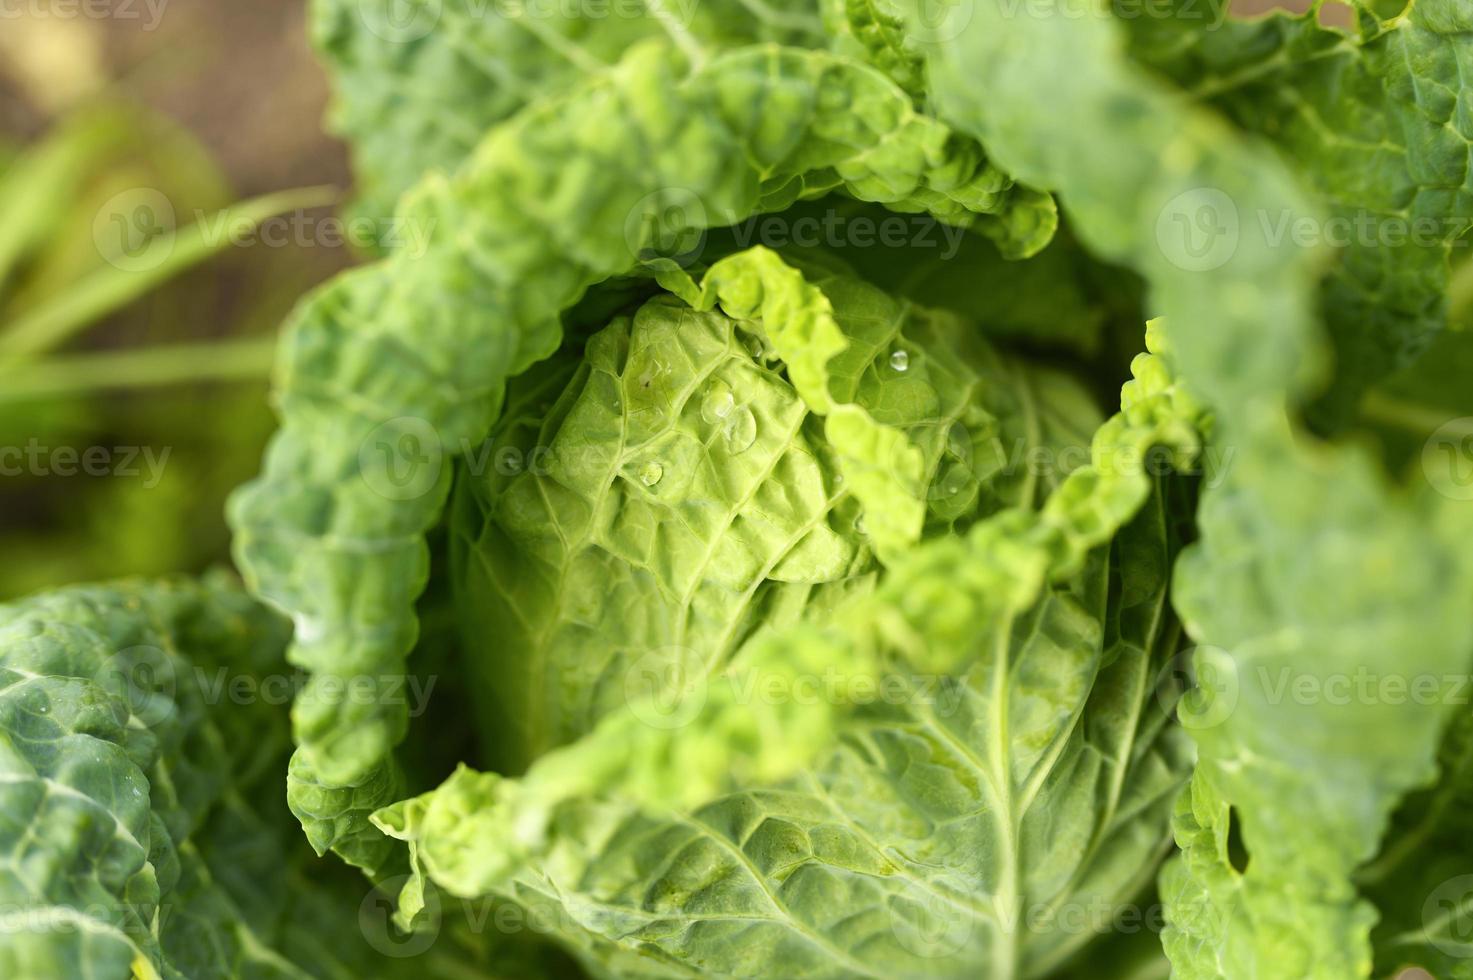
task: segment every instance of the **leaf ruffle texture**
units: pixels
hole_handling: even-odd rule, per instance
[[[646,4],[613,3],[596,5],[533,0],[313,0],[312,39],[333,76],[335,97],[331,126],[352,145],[361,213],[384,224],[377,236],[386,247],[395,247],[401,231],[391,220],[399,197],[430,171],[454,172],[490,129],[530,103],[564,93],[616,64],[631,45],[666,37],[692,61],[736,47],[763,42],[824,47],[818,11],[802,1],[769,7],[732,0],[668,0]]]
[[[1147,448],[1165,443],[1188,460],[1196,444],[1194,403],[1175,386],[1159,357],[1142,356],[1119,415],[1098,430],[1086,465],[981,520],[962,536],[940,536],[900,556],[877,585],[850,586],[847,597],[756,633],[726,666],[657,664],[648,672],[674,678],[673,689],[620,686],[623,697],[577,742],[541,755],[519,780],[463,769],[438,789],[375,814],[385,832],[410,842],[416,870],[461,898],[495,895],[558,908],[560,933],[598,971],[609,947],[644,957],[650,975],[934,976],[1044,976],[1094,934],[1078,917],[1093,908],[1096,931],[1149,880],[1167,844],[1163,820],[1191,758],[1155,685],[1176,647],[1164,594],[1175,549],[1175,517],[1144,468]],[[749,327],[764,338],[811,334],[816,297],[757,252],[714,267],[697,296],[722,295],[724,309],[764,312]],[[577,652],[596,672],[553,675],[579,692],[598,686],[610,657],[632,644],[616,620],[576,634]],[[635,607],[661,628],[683,611],[648,603]],[[566,431],[584,422],[577,404],[550,412]],[[506,560],[506,541],[489,535],[478,558]],[[553,494],[565,474],[553,464],[537,495]],[[850,364],[873,364],[874,347],[856,342]],[[655,398],[678,416],[690,393]],[[724,365],[730,339],[696,363]],[[404,918],[413,920],[422,889],[407,889]],[[619,324],[589,358],[625,339]],[[468,591],[483,598],[497,585],[472,578]],[[843,302],[834,307],[839,326],[858,315]],[[704,497],[701,489],[676,482],[668,493]],[[638,341],[629,341],[629,366],[639,379]],[[825,679],[831,689],[821,696],[799,696]],[[624,674],[641,680],[646,668],[634,663]]]
[[[1468,513],[1446,498],[1393,489],[1360,446],[1318,444],[1289,428],[1289,408],[1305,394],[1303,366],[1319,345],[1311,316],[1325,253],[1271,240],[1263,224],[1245,220],[1214,269],[1197,267],[1158,230],[1171,215],[1228,201],[1241,214],[1319,218],[1275,154],[1239,138],[1221,119],[1197,108],[1126,60],[1121,30],[1086,4],[1059,3],[1053,16],[1011,18],[987,2],[935,51],[929,68],[946,119],[978,136],[1021,178],[1057,191],[1076,230],[1091,248],[1144,272],[1173,327],[1174,353],[1183,378],[1216,412],[1216,443],[1237,453],[1227,480],[1205,493],[1199,517],[1202,541],[1182,558],[1174,600],[1193,639],[1214,649],[1197,657],[1198,670],[1226,679],[1218,691],[1195,695],[1183,720],[1198,742],[1199,766],[1176,823],[1183,854],[1162,879],[1170,926],[1165,939],[1176,973],[1184,977],[1364,977],[1370,975],[1372,907],[1359,896],[1352,874],[1377,851],[1400,797],[1430,781],[1448,702],[1278,700],[1272,692],[1281,667],[1323,678],[1365,671],[1381,676],[1444,678],[1466,672],[1472,639],[1467,612],[1472,556],[1455,542],[1467,536]],[[1439,36],[1428,57],[1466,50],[1470,15],[1459,3],[1419,0],[1397,29]],[[1433,85],[1421,87],[1421,111],[1459,122],[1438,134],[1452,140],[1467,112]],[[1232,820],[1240,827],[1248,865],[1234,866],[1227,852]],[[1089,149],[1107,142],[1120,149],[1112,167],[1093,167]],[[1393,251],[1378,258],[1408,272],[1416,280],[1418,256]]]
[[[313,676],[293,710],[300,755],[293,762],[291,800],[316,847],[334,846],[367,868],[388,858],[353,814],[391,802],[400,792],[389,754],[406,732],[405,710],[381,692],[398,682],[416,633],[413,605],[428,572],[423,533],[440,515],[450,481],[447,459],[481,443],[499,413],[505,381],[557,349],[560,314],[595,283],[673,254],[688,259],[688,234],[838,188],[863,199],[968,224],[1024,255],[1044,245],[1053,228],[1052,201],[1014,184],[989,164],[981,149],[922,114],[882,75],[833,55],[767,46],[731,52],[683,75],[681,55],[659,44],[633,48],[618,66],[562,98],[536,104],[491,132],[455,178],[429,178],[401,207],[401,220],[432,231],[426,247],[345,276],[302,307],[286,336],[277,378],[283,427],[269,448],[263,476],[237,493],[230,507],[237,558],[253,590],[290,614],[297,626],[289,657]]]
[[[437,892],[552,908],[559,937],[594,976],[1040,976],[1064,966],[1093,933],[1050,918],[1077,905],[1117,909],[1154,876],[1174,801],[1175,855],[1160,878],[1173,973],[1182,977],[1364,978],[1413,963],[1459,976],[1464,892],[1430,913],[1400,908],[1448,871],[1466,779],[1466,734],[1446,681],[1469,672],[1473,515],[1450,497],[1394,485],[1366,444],[1325,438],[1422,374],[1377,387],[1380,376],[1441,340],[1452,246],[1468,232],[1473,18],[1463,0],[1362,0],[1355,36],[1281,16],[1254,24],[1189,23],[1186,1],[1126,27],[1098,0],[950,4],[833,0],[788,14],[742,0],[760,14],[731,31],[724,3],[678,26],[663,2],[605,32],[578,19],[477,17],[470,2],[443,5],[453,29],[387,39],[362,35],[345,3],[318,3],[319,37],[349,83],[339,117],[370,152],[369,201],[414,185],[397,212],[410,244],[326,288],[302,307],[285,342],[277,388],[283,423],[261,478],[232,500],[238,558],[253,589],[294,619],[290,660],[312,676],[297,704],[288,797],[311,842],[383,877],[411,868],[400,921],[422,925]],[[977,325],[910,305],[834,270],[760,248],[721,258],[707,232],[837,194],[970,229],[1011,259],[1036,255],[1056,230],[1053,192],[1084,248],[1143,277],[1157,323],[1116,414],[1092,434],[1087,461],[1044,486],[998,466],[999,444],[1082,448],[1079,396],[965,333]],[[396,698],[430,565],[424,534],[440,520],[456,472],[454,566],[493,774],[466,769],[412,799],[393,756],[408,723]],[[1444,679],[1432,699],[1294,697],[1295,681],[1362,676]],[[1177,617],[1197,648],[1178,730],[1155,678],[1178,664]],[[1200,497],[1149,463],[1191,464],[1204,443],[1227,465]],[[444,88],[458,100],[370,133],[374,114]],[[1364,217],[1373,239],[1329,247],[1331,230]],[[1431,222],[1426,241],[1387,242],[1386,230]],[[478,470],[504,445],[530,465]],[[840,695],[796,696],[838,672]]]
[[[1325,204],[1325,215],[1314,221],[1292,211],[1250,213],[1241,209],[1237,220],[1264,224],[1284,248],[1322,245],[1334,248],[1334,261],[1320,291],[1320,313],[1333,344],[1335,370],[1315,412],[1333,426],[1348,423],[1368,385],[1423,353],[1446,324],[1450,260],[1456,242],[1473,227],[1473,122],[1460,81],[1473,73],[1473,47],[1467,15],[1454,4],[1418,3],[1397,16],[1361,9],[1359,30],[1351,33],[1319,26],[1314,12],[1298,16],[1282,13],[1257,21],[1216,23],[1189,15],[1186,2],[1175,16],[1131,19],[1131,53],[1181,84],[1188,95],[1224,113],[1243,130],[1267,137]]]
[[[1059,373],[1029,368],[992,352],[968,323],[895,300],[849,276],[827,273],[810,281],[768,249],[758,248],[717,262],[699,286],[687,278],[680,285],[696,308],[670,296],[653,300],[591,337],[580,357],[556,358],[512,386],[509,409],[490,441],[464,463],[451,524],[457,536],[453,573],[469,655],[490,698],[480,713],[499,722],[486,741],[499,770],[515,773],[547,749],[582,734],[628,691],[631,669],[708,676],[757,629],[775,628],[871,587],[879,555],[897,556],[923,537],[962,533],[974,517],[1030,500],[1087,459],[1090,398]],[[1029,468],[1022,457],[1041,452],[1048,465]]]
[[[279,978],[446,975],[425,959],[396,960],[379,956],[365,941],[355,912],[369,888],[360,882],[339,890],[306,876],[297,835],[281,799],[281,774],[291,743],[283,709],[260,696],[269,678],[282,678],[286,625],[223,579],[211,576],[202,581],[69,588],[0,607],[0,844],[0,904],[5,909],[0,974],[20,980],[60,977],[155,978],[232,977]]]

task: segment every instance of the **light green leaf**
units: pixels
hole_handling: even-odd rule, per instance
[[[9,977],[288,978],[410,975],[447,976],[429,959],[395,961],[378,956],[360,932],[355,913],[368,888],[359,882],[341,890],[319,871],[314,882],[295,877],[303,856],[280,794],[282,765],[291,746],[284,716],[260,694],[267,678],[280,675],[285,626],[221,578],[203,581],[74,588],[0,607],[0,847],[0,892],[6,940],[0,947],[0,972]]]
[[[939,536],[900,560],[877,585],[791,626],[760,630],[721,672],[691,669],[677,691],[632,691],[579,741],[541,756],[520,780],[463,769],[437,790],[379,812],[374,820],[385,832],[412,843],[416,869],[454,894],[561,902],[570,943],[585,935],[652,957],[672,974],[863,976],[1041,975],[1057,967],[1147,881],[1166,845],[1163,820],[1190,759],[1158,698],[1156,679],[1176,647],[1164,601],[1176,523],[1159,496],[1109,550],[1100,550],[1151,495],[1144,450],[1164,440],[1189,457],[1195,410],[1154,357],[1146,356],[1124,396],[1124,412],[1099,429],[1088,465],[1071,473],[1036,511],[1026,502],[978,522],[966,536]],[[581,657],[601,664],[627,641],[598,628],[580,636]],[[553,676],[576,689],[603,682],[561,671]],[[826,677],[839,686],[809,699],[797,695]],[[1106,917],[1080,930],[1085,907]],[[571,425],[577,409],[553,414]]]
[[[313,675],[293,710],[301,757],[292,785],[312,785],[314,841],[338,838],[319,809],[323,788],[391,787],[387,757],[406,731],[404,707],[381,694],[399,679],[416,631],[411,604],[426,582],[427,556],[422,536],[441,511],[450,478],[445,460],[481,443],[498,414],[504,382],[554,351],[560,335],[558,316],[593,284],[649,261],[687,254],[692,233],[840,186],[858,197],[977,226],[1024,252],[1041,247],[1052,230],[1051,201],[1018,187],[988,163],[978,146],[915,111],[903,93],[874,71],[824,53],[761,47],[721,55],[682,78],[682,58],[666,47],[633,48],[619,65],[564,98],[539,103],[492,131],[456,178],[431,178],[405,201],[402,219],[433,231],[425,249],[347,275],[302,307],[285,337],[277,398],[284,418],[260,479],[237,493],[230,506],[237,558],[253,590],[292,615],[297,627],[289,658]],[[387,852],[354,854],[369,867]]]
[[[1261,222],[1248,218],[1197,256],[1168,235],[1172,217],[1278,214],[1315,219],[1277,157],[1239,137],[1221,119],[1195,108],[1126,60],[1120,31],[1086,4],[1060,2],[1046,16],[1008,19],[1000,4],[984,3],[932,54],[931,75],[950,121],[986,140],[990,150],[1024,178],[1057,191],[1080,236],[1107,257],[1128,262],[1149,277],[1155,303],[1175,324],[1173,353],[1185,381],[1215,409],[1217,446],[1238,453],[1226,480],[1203,495],[1202,542],[1182,560],[1175,601],[1193,638],[1221,651],[1196,658],[1199,670],[1227,671],[1237,707],[1220,720],[1228,699],[1203,695],[1188,722],[1201,753],[1192,793],[1178,812],[1178,840],[1186,853],[1162,881],[1172,928],[1165,939],[1176,970],[1185,977],[1276,975],[1351,977],[1369,973],[1371,911],[1357,900],[1351,872],[1374,853],[1398,799],[1433,776],[1432,758],[1446,713],[1444,704],[1273,704],[1268,679],[1283,665],[1321,677],[1366,671],[1442,677],[1465,666],[1473,640],[1466,614],[1470,559],[1451,543],[1466,525],[1443,500],[1407,499],[1389,488],[1356,447],[1315,446],[1291,431],[1285,415],[1308,379],[1303,367],[1316,342],[1310,315],[1321,253],[1274,242]],[[1426,29],[1448,34],[1464,16],[1455,4],[1431,1],[1415,7]],[[1230,812],[1239,825],[1248,863],[1241,871],[1229,860]],[[1118,148],[1111,167],[1099,167],[1089,151],[1104,144]],[[1445,120],[1452,104],[1436,97],[1432,105]]]
[[[1473,178],[1469,172],[1473,124],[1455,81],[1473,69],[1473,29],[1455,4],[1417,2],[1402,15],[1381,20],[1364,11],[1357,34],[1319,26],[1315,12],[1217,24],[1196,14],[1196,4],[1183,0],[1173,15],[1128,19],[1132,55],[1177,81],[1191,97],[1225,114],[1243,130],[1268,138],[1323,202],[1324,218],[1308,220],[1292,211],[1249,211],[1246,199],[1237,201],[1238,220],[1261,224],[1289,250],[1299,244],[1335,248],[1335,260],[1320,293],[1321,313],[1334,346],[1335,372],[1317,413],[1331,424],[1344,424],[1368,385],[1421,354],[1446,324],[1449,263],[1455,242],[1473,226]]]
[[[1032,501],[1088,459],[1075,424],[1089,425],[1088,397],[1053,372],[1039,372],[996,354],[963,321],[896,301],[855,279],[827,274],[810,279],[761,248],[717,262],[699,288],[687,281],[696,310],[671,297],[656,298],[588,339],[581,361],[535,371],[512,389],[513,405],[488,443],[464,459],[452,524],[459,612],[485,700],[488,749],[503,771],[516,772],[547,749],[584,734],[646,674],[705,683],[752,634],[830,609],[851,593],[870,591],[876,570],[875,551],[895,557],[922,537],[961,533],[976,517]]]
[[[696,59],[760,41],[822,47],[819,19],[809,0],[773,6],[739,0],[652,0],[648,3],[574,4],[529,0],[312,0],[312,37],[334,78],[335,96],[330,125],[353,147],[362,215],[383,224],[377,231],[391,246],[395,231],[391,221],[397,199],[430,171],[454,172],[472,152],[487,131],[531,103],[563,95],[587,79],[612,70],[630,46],[664,37]]]

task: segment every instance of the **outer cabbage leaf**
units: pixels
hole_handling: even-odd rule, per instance
[[[1183,1],[1175,15],[1130,19],[1132,54],[1179,82],[1191,96],[1226,114],[1237,126],[1270,139],[1325,204],[1325,219],[1295,224],[1304,217],[1293,212],[1252,212],[1242,202],[1217,220],[1262,223],[1289,248],[1296,239],[1335,246],[1335,261],[1321,291],[1320,308],[1335,350],[1332,386],[1316,413],[1334,425],[1346,422],[1368,385],[1421,354],[1447,322],[1449,263],[1454,243],[1473,226],[1473,120],[1461,82],[1473,72],[1473,21],[1449,4],[1408,3],[1406,13],[1382,19],[1363,9],[1358,35],[1320,26],[1315,12],[1217,24],[1193,15],[1195,5]]]
[[[281,798],[281,772],[291,742],[284,714],[263,695],[282,674],[285,625],[220,577],[203,581],[71,588],[0,607],[0,842],[6,855],[0,867],[5,940],[0,946],[0,974],[22,980],[58,977],[138,978],[233,977],[270,978],[454,975],[456,955],[448,944],[426,956],[398,960],[378,955],[360,930],[357,911],[368,890],[362,882],[331,885],[332,874],[304,874],[308,858]]]
[[[736,0],[657,0],[647,3],[572,4],[541,0],[313,0],[312,38],[334,78],[333,129],[351,143],[360,201],[359,210],[381,221],[392,217],[397,199],[431,170],[452,172],[470,155],[487,130],[534,101],[562,93],[615,65],[629,47],[650,38],[666,37],[694,61],[731,48],[764,41],[821,47],[822,35],[817,11],[802,1],[772,7]],[[387,247],[402,229],[380,228]]]
[[[1470,557],[1451,542],[1466,534],[1466,523],[1444,499],[1409,499],[1391,490],[1358,448],[1308,445],[1286,423],[1288,407],[1305,389],[1304,357],[1315,349],[1311,311],[1321,255],[1274,242],[1263,225],[1247,221],[1215,269],[1192,271],[1160,231],[1176,214],[1189,218],[1222,193],[1243,213],[1315,217],[1275,157],[1237,137],[1220,119],[1194,107],[1125,60],[1119,29],[1087,4],[1059,2],[1048,16],[1009,19],[1001,4],[983,3],[934,52],[929,71],[946,118],[977,135],[1022,178],[1057,190],[1083,241],[1110,258],[1131,263],[1151,281],[1153,300],[1176,324],[1174,352],[1184,379],[1215,409],[1218,445],[1237,451],[1229,478],[1203,496],[1200,544],[1182,560],[1175,601],[1193,638],[1222,652],[1198,659],[1199,670],[1233,679],[1224,690],[1195,696],[1187,720],[1200,747],[1197,774],[1177,820],[1183,855],[1162,880],[1172,929],[1165,938],[1176,971],[1185,977],[1283,975],[1343,978],[1369,974],[1371,909],[1358,901],[1351,873],[1377,850],[1391,810],[1404,793],[1431,780],[1444,704],[1275,704],[1270,685],[1284,664],[1323,677],[1360,671],[1441,677],[1465,669],[1472,638],[1466,614]],[[1424,0],[1415,7],[1421,22],[1444,34],[1466,28],[1466,7]],[[1232,819],[1238,821],[1248,863],[1241,871],[1228,854]],[[1099,166],[1094,149],[1115,147],[1110,167]],[[1451,101],[1434,103],[1446,119]]]
[[[1469,845],[1469,813],[1473,803],[1473,715],[1465,704],[1446,734],[1438,759],[1440,774],[1439,783],[1408,798],[1396,815],[1381,855],[1357,873],[1357,884],[1383,914],[1372,933],[1376,976],[1394,976],[1406,967],[1417,966],[1442,979],[1465,980],[1473,976],[1473,949],[1468,926],[1473,920],[1473,858]]]
[[[1175,534],[1160,496],[1110,549],[1100,550],[1151,495],[1144,450],[1162,440],[1190,454],[1196,410],[1154,357],[1143,357],[1119,414],[1096,433],[1090,464],[1071,473],[1036,511],[1028,503],[998,512],[962,536],[936,537],[900,559],[876,587],[787,627],[758,630],[726,671],[613,709],[581,740],[540,757],[520,780],[463,769],[438,790],[379,812],[376,824],[411,843],[416,869],[457,896],[494,894],[561,905],[570,943],[586,947],[587,936],[646,956],[650,975],[920,976],[1045,974],[1093,935],[1078,925],[1083,909],[1110,914],[1144,884],[1165,848],[1165,815],[1190,759],[1156,700],[1156,677],[1176,648],[1164,600]],[[822,677],[838,677],[841,690],[811,698],[793,696]],[[585,655],[598,660],[603,633],[584,636]],[[853,698],[856,683],[894,698]],[[768,337],[786,328],[765,320]]]
[[[1438,335],[1424,356],[1393,374],[1368,392],[1360,406],[1360,422],[1375,433],[1390,464],[1427,480],[1436,489],[1459,500],[1473,497],[1473,411],[1473,388],[1467,381],[1473,374],[1473,331],[1451,330]]]
[[[389,753],[406,732],[405,710],[382,693],[398,685],[417,630],[411,606],[428,575],[424,534],[441,512],[451,473],[444,460],[481,444],[498,414],[505,380],[552,353],[559,343],[559,315],[596,282],[690,250],[686,234],[840,187],[855,196],[976,226],[1023,254],[1042,246],[1053,229],[1052,201],[1021,188],[989,165],[980,148],[913,110],[905,94],[872,70],[825,53],[762,47],[717,56],[684,77],[682,56],[659,44],[633,48],[621,64],[562,98],[536,104],[492,131],[456,178],[432,178],[405,202],[404,218],[435,230],[426,248],[350,274],[320,292],[299,311],[284,341],[277,385],[283,426],[268,451],[264,475],[235,495],[230,508],[238,561],[254,591],[291,614],[297,626],[289,657],[313,675],[293,710],[299,754],[292,767],[291,800],[316,847],[337,846],[351,861],[373,869],[389,858],[386,842],[372,840],[360,814],[401,794]]]
[[[896,300],[845,275],[821,274],[808,281],[769,250],[757,249],[717,262],[700,286],[685,282],[697,310],[670,296],[654,300],[591,337],[580,361],[533,372],[511,390],[513,404],[489,442],[465,462],[452,521],[457,537],[455,580],[469,658],[488,697],[480,714],[493,720],[487,747],[502,772],[516,772],[547,749],[585,733],[608,708],[625,700],[631,669],[680,673],[686,684],[720,670],[754,630],[774,628],[872,585],[876,552],[898,554],[922,537],[961,533],[976,516],[1033,500],[1081,463],[1094,409],[1083,392],[1056,372],[1029,369],[992,351],[967,323]]]
[[[874,66],[889,76],[902,88],[918,100],[923,101],[926,93],[924,55],[920,45],[906,29],[906,5],[896,0],[822,0],[821,5],[825,29],[831,37],[833,48]]]

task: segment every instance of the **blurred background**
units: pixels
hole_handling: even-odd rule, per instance
[[[271,338],[300,294],[353,260],[330,226],[334,191],[348,185],[345,153],[321,132],[327,88],[306,41],[304,0],[197,0],[189,4],[134,1],[92,18],[48,3],[9,4],[0,20],[0,551],[0,597],[70,581],[201,568],[226,557],[228,540],[221,513],[227,491],[254,473],[273,422],[266,397]],[[258,223],[269,212],[281,212],[276,225]]]
[[[321,130],[328,89],[306,39],[306,0],[113,0],[91,4],[30,0],[0,6],[0,557],[0,599],[67,581],[201,569],[229,555],[222,510],[227,492],[254,473],[273,422],[266,398],[272,339],[286,313],[304,292],[355,260],[332,206],[349,182],[345,152]],[[1274,0],[1235,0],[1233,13],[1249,16],[1274,6]]]

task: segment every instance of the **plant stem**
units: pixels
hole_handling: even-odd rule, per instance
[[[266,380],[274,359],[275,337],[256,337],[228,341],[206,342],[64,356],[29,363],[9,371],[0,381],[0,402],[79,394],[108,389],[135,389],[205,381],[247,381]]]
[[[236,242],[240,234],[283,212],[325,206],[335,200],[339,192],[333,187],[313,187],[276,193],[249,201],[200,220],[186,229],[157,238],[129,259],[129,267],[106,266],[88,275],[60,297],[19,318],[0,331],[0,364],[7,365],[46,353],[107,314],[143,296],[157,286]]]

